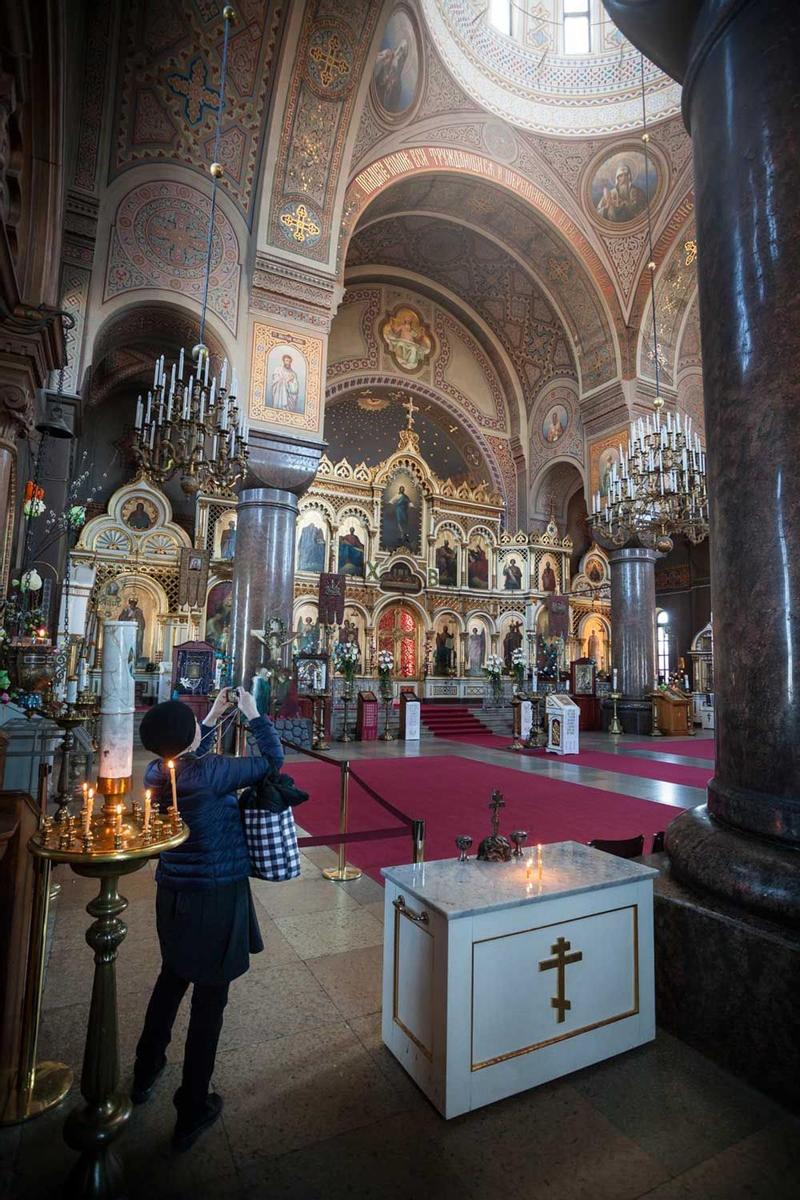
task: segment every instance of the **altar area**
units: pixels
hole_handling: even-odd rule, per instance
[[[526,669],[556,683],[575,658],[593,657],[601,678],[609,671],[611,658],[610,573],[606,553],[593,543],[574,565],[572,538],[551,519],[544,530],[508,530],[503,498],[486,483],[473,484],[439,479],[422,455],[411,412],[395,452],[375,466],[322,459],[314,482],[299,503],[293,620],[298,649],[311,654],[323,650],[326,635],[319,622],[319,576],[325,572],[342,574],[346,584],[344,617],[334,635],[334,641],[356,643],[359,653],[358,684],[376,676],[378,651],[391,652],[397,681],[414,684],[424,699],[482,700],[486,693],[486,665],[492,655],[500,658],[504,675],[511,675],[514,650],[523,649]]]

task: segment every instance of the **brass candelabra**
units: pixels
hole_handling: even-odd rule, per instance
[[[85,937],[94,954],[94,977],[81,1080],[81,1092],[85,1102],[68,1115],[64,1128],[65,1141],[80,1154],[66,1181],[64,1194],[89,1200],[111,1200],[124,1194],[122,1168],[112,1147],[130,1117],[131,1101],[119,1090],[119,1059],[115,972],[117,953],[128,929],[120,917],[128,902],[118,891],[119,879],[141,868],[147,860],[181,844],[189,834],[174,803],[166,815],[151,812],[149,792],[142,805],[126,809],[122,795],[106,796],[103,808],[95,814],[93,797],[87,788],[80,818],[66,811],[58,825],[48,816],[41,817],[39,829],[29,842],[30,852],[47,863],[67,863],[77,874],[99,880],[99,893],[86,907],[93,920]]]

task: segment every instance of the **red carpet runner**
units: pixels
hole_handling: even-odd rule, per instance
[[[515,752],[583,767],[592,767],[631,776],[636,776],[704,789],[714,773],[713,764],[703,767],[663,762],[656,758],[646,759],[632,755],[592,750],[573,755],[559,756],[532,751]],[[477,745],[497,750],[509,751],[512,737],[493,734],[487,731],[462,735],[449,735],[452,740],[465,744]],[[646,744],[643,748],[651,752],[661,748],[661,741],[654,745]],[[637,744],[627,744],[631,748],[639,748]]]
[[[500,828],[506,833],[515,829],[527,829],[530,844],[569,840],[585,842],[593,838],[625,838],[644,833],[648,847],[653,834],[665,828],[682,809],[479,762],[451,756],[373,761],[355,761],[353,767],[375,790],[408,815],[427,822],[425,856],[428,861],[455,856],[454,836],[461,833],[472,835],[475,849],[490,828],[488,805],[493,787],[502,790],[506,803]],[[312,798],[297,811],[298,822],[312,834],[323,834],[338,828],[339,771],[328,765],[314,762],[290,763],[287,769]],[[346,858],[378,880],[380,867],[411,861],[410,837],[350,844]],[[356,831],[387,827],[387,813],[353,783],[351,787],[350,829]]]
[[[460,703],[421,703],[421,722],[436,736],[446,738],[486,733],[488,728],[477,719],[470,706]]]

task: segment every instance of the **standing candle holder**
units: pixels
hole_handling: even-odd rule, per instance
[[[387,742],[394,740],[394,736],[391,732],[389,727],[390,721],[390,713],[393,697],[391,686],[387,689],[383,689],[382,700],[384,708],[384,731],[380,739]]]
[[[651,698],[651,716],[652,722],[651,727],[650,736],[655,737],[663,736],[658,724],[658,714],[656,698],[656,694],[654,693]]]
[[[527,749],[543,749],[547,743],[547,735],[541,714],[543,697],[540,693],[536,692],[531,695],[531,700],[534,706],[534,716],[528,737],[522,746]]]
[[[313,731],[312,750],[323,751],[329,748],[325,730],[326,704],[327,698],[326,693],[322,692],[314,694],[312,701],[312,721]]]
[[[131,1100],[119,1090],[119,1058],[115,968],[118,949],[128,930],[120,916],[129,902],[118,893],[119,878],[140,869],[149,859],[184,842],[189,830],[173,808],[167,817],[151,816],[149,803],[142,809],[126,812],[122,795],[106,795],[104,808],[95,816],[91,799],[85,803],[81,819],[67,815],[59,827],[46,815],[29,843],[30,852],[45,863],[67,863],[78,875],[99,880],[99,893],[86,907],[93,919],[85,938],[94,952],[94,976],[81,1079],[81,1092],[86,1103],[70,1112],[64,1126],[65,1141],[80,1154],[65,1183],[64,1195],[90,1200],[111,1200],[124,1194],[122,1167],[111,1145],[123,1131],[131,1113]]]
[[[57,787],[56,801],[57,809],[55,816],[56,822],[60,823],[73,796],[73,782],[71,778],[72,754],[75,744],[75,729],[82,724],[86,718],[78,709],[76,705],[69,705],[50,714],[52,718],[64,732],[61,750],[61,759]]]
[[[620,735],[624,732],[623,727],[619,719],[617,707],[618,702],[621,697],[621,693],[617,691],[612,691],[610,695],[613,705],[613,712],[611,721],[608,732],[612,735]]]
[[[353,741],[353,739],[349,732],[348,725],[348,709],[352,699],[352,694],[350,682],[346,683],[342,694],[343,708],[343,723],[342,732],[338,740],[347,743]]]

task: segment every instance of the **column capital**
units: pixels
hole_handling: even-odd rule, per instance
[[[250,451],[247,472],[239,491],[264,487],[284,490],[299,496],[305,492],[314,480],[326,444],[287,436],[251,427],[249,437]]]
[[[344,287],[334,276],[306,267],[301,267],[288,260],[258,252],[250,289],[250,309],[255,313],[266,313],[274,321],[288,321],[322,333],[328,333],[332,322],[344,294]]]

